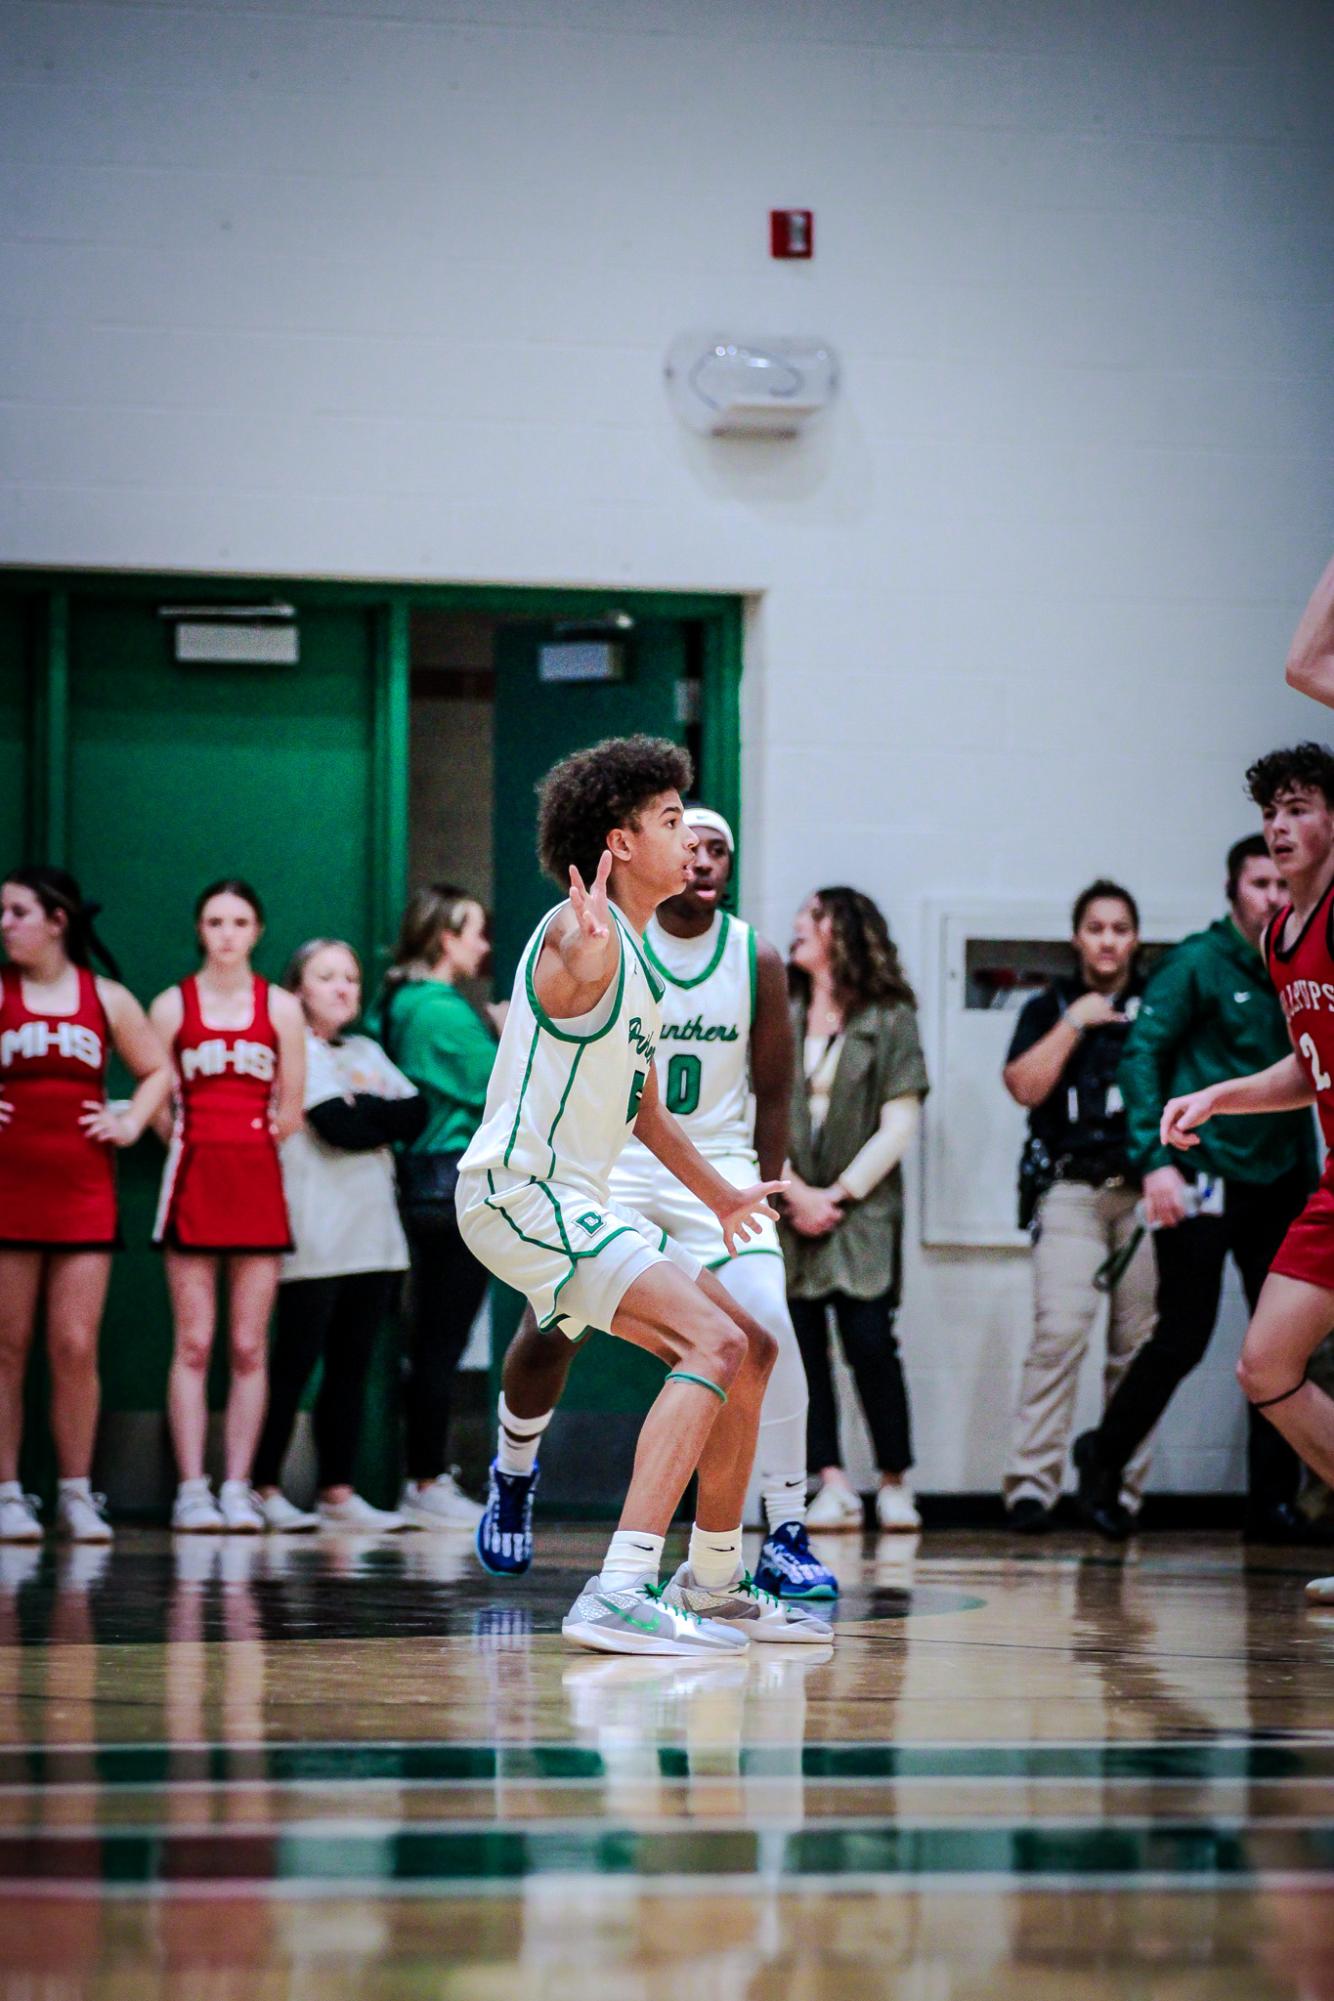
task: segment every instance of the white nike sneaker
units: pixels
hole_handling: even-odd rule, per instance
[[[399,1512],[406,1523],[415,1528],[431,1531],[456,1530],[475,1533],[484,1513],[483,1506],[467,1497],[458,1486],[452,1474],[445,1474],[430,1483],[406,1482],[399,1504]]]
[[[921,1531],[922,1523],[910,1485],[906,1481],[901,1484],[880,1486],[876,1498],[876,1517],[879,1528],[884,1532],[914,1534]]]
[[[806,1515],[807,1529],[822,1531],[849,1531],[862,1529],[865,1519],[861,1496],[836,1483],[825,1482],[809,1504]]]
[[[105,1497],[76,1490],[63,1490],[58,1493],[56,1516],[56,1532],[68,1541],[91,1544],[107,1544],[113,1540],[113,1532],[105,1513]]]
[[[0,1543],[35,1543],[42,1541],[43,1531],[38,1509],[37,1497],[18,1492],[6,1494],[0,1501]]]
[[[590,1579],[561,1625],[563,1638],[596,1651],[618,1654],[721,1657],[744,1652],[747,1644],[745,1632],[699,1615],[666,1597],[667,1587],[660,1587],[647,1575],[620,1589],[605,1588],[598,1575]]]
[[[356,1492],[341,1502],[329,1502],[321,1500],[318,1504],[318,1523],[325,1528],[365,1533],[401,1531],[408,1525],[402,1512],[378,1509]]]
[[[695,1579],[688,1563],[683,1563],[664,1589],[665,1601],[711,1622],[724,1622],[757,1643],[765,1642],[831,1645],[834,1636],[832,1625],[812,1614],[803,1604],[785,1601],[756,1585],[751,1574],[743,1569],[731,1583],[720,1587],[703,1587]]]
[[[256,1493],[252,1497],[269,1530],[278,1533],[289,1532],[293,1533],[313,1531],[320,1526],[320,1518],[317,1513],[300,1510],[279,1491],[268,1495]]]
[[[1334,1604],[1334,1576],[1323,1576],[1310,1580],[1305,1587],[1305,1596],[1312,1602],[1322,1604]]]
[[[247,1482],[243,1480],[224,1480],[219,1488],[218,1507],[225,1531],[234,1534],[262,1534],[266,1525],[265,1519]]]
[[[171,1519],[171,1529],[177,1533],[219,1534],[223,1532],[226,1525],[206,1479],[200,1478],[180,1483],[174,1500]]]

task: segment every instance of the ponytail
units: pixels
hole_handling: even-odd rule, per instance
[[[94,957],[111,978],[119,981],[122,977],[118,962],[97,933],[94,922],[103,907],[95,901],[85,900],[75,877],[64,869],[48,864],[35,864],[8,871],[3,880],[28,889],[36,896],[47,916],[64,915],[66,924],[63,942],[66,954],[72,964],[91,971]]]

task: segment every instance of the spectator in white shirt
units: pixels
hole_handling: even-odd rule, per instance
[[[367,1371],[397,1274],[408,1268],[408,1251],[397,1208],[392,1144],[414,1139],[426,1122],[427,1108],[414,1087],[370,1037],[344,1033],[361,1009],[361,968],[354,950],[341,940],[315,939],[302,946],[291,960],[284,982],[301,1002],[307,1025],[307,1072],[304,1124],[282,1147],[283,1179],[295,1248],[282,1265],[267,1414],[252,1476],[260,1507],[271,1529],[339,1528],[385,1530],[405,1527],[401,1515],[374,1507],[354,1490],[353,1480]],[[312,1418],[320,1484],[317,1516],[300,1511],[283,1495],[279,1481],[300,1400],[318,1360],[325,1367]]]

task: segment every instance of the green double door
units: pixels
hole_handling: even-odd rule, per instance
[[[537,786],[554,761],[606,738],[641,732],[683,743],[687,662],[686,633],[681,620],[639,623],[626,644],[624,678],[610,683],[546,682],[540,674],[541,627],[502,630],[497,640],[495,721],[494,914],[496,993],[508,993],[524,945],[544,911],[560,900],[564,890],[543,875],[536,854]],[[605,1512],[617,1507],[626,1487],[641,1418],[662,1385],[663,1367],[641,1351],[597,1334],[580,1347],[561,1406],[542,1444],[543,1502],[549,1506]],[[493,1290],[493,1381],[498,1388],[499,1364],[523,1301],[499,1286]]]

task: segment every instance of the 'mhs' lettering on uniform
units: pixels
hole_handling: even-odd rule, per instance
[[[92,1028],[78,1021],[31,1019],[0,1034],[0,1067],[8,1068],[20,1062],[43,1060],[54,1051],[63,1059],[75,1061],[99,1071],[104,1063],[102,1037]]]
[[[180,1069],[186,1082],[198,1077],[215,1077],[230,1073],[271,1083],[276,1074],[276,1050],[266,1044],[242,1039],[230,1043],[222,1038],[207,1040],[179,1050]]]

